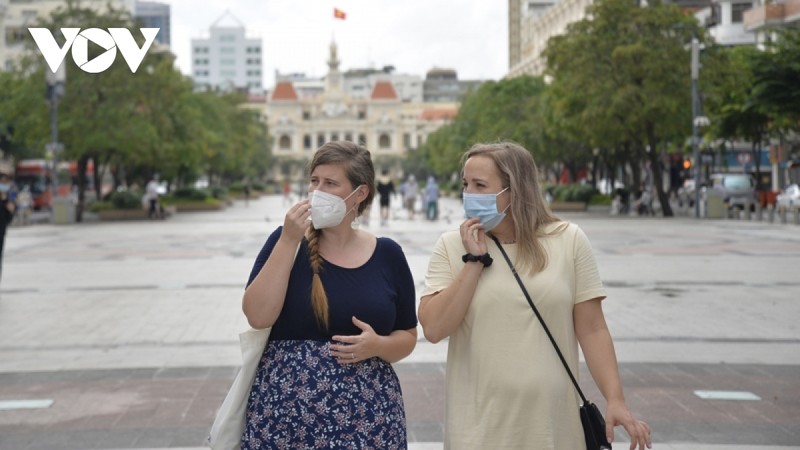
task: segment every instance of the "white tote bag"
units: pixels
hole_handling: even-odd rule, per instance
[[[231,387],[218,411],[214,422],[211,428],[208,443],[213,450],[239,450],[241,441],[245,426],[248,398],[255,377],[259,362],[264,351],[271,329],[265,329],[251,329],[239,335],[243,360],[242,366],[235,378]]]

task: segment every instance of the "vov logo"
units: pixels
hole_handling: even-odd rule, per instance
[[[90,28],[82,30],[78,28],[60,28],[61,32],[66,40],[63,48],[59,46],[50,30],[46,28],[28,28],[35,42],[53,73],[60,67],[70,48],[74,62],[84,71],[88,73],[100,73],[109,68],[115,60],[118,48],[133,74],[136,72],[144,57],[157,35],[159,28],[145,28],[139,29],[145,38],[144,44],[140,49],[129,30],[124,28],[110,28],[106,31],[98,28]],[[88,46],[89,40],[107,50],[89,62],[88,57]]]

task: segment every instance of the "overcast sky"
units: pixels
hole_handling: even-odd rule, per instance
[[[248,37],[262,38],[264,84],[269,90],[273,87],[275,69],[282,73],[301,72],[317,77],[326,75],[329,44],[333,38],[337,42],[341,69],[394,66],[398,73],[416,74],[424,78],[426,72],[433,67],[453,68],[458,71],[459,79],[499,79],[506,73],[508,60],[507,1],[502,0],[213,0],[160,0],[171,5],[172,47],[177,56],[177,66],[188,75],[190,71],[190,39],[208,36],[208,28],[228,11],[246,26]],[[345,20],[336,20],[333,16],[334,7],[343,10],[347,16]]]

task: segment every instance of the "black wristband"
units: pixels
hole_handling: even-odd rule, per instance
[[[462,256],[462,260],[464,263],[471,262],[478,262],[482,263],[484,267],[488,267],[492,264],[493,260],[488,253],[481,255],[475,255],[467,253]]]

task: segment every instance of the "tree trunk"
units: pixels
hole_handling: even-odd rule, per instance
[[[82,222],[82,218],[85,202],[85,198],[86,178],[87,180],[86,172],[88,164],[89,156],[83,155],[78,160],[77,169],[78,177],[78,201],[76,207],[76,222]]]
[[[673,217],[674,215],[669,200],[669,196],[664,192],[663,183],[663,165],[657,149],[657,141],[655,135],[653,124],[649,124],[647,132],[650,149],[648,156],[653,174],[653,182],[655,186],[657,195],[662,208],[662,213],[664,217]]]

